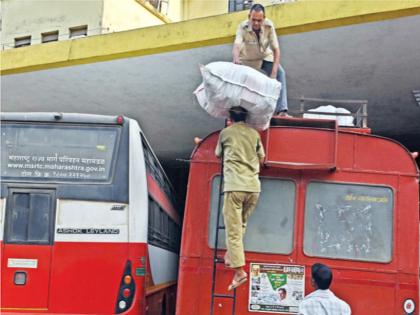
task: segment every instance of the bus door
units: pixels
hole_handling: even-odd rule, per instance
[[[8,188],[4,229],[4,243],[2,257],[1,302],[3,310],[48,310],[51,259],[54,231],[55,205],[55,190],[41,189]]]

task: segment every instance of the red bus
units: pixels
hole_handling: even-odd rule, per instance
[[[1,271],[1,313],[106,314],[169,314],[174,312],[180,237],[180,218],[175,206],[173,191],[169,182],[137,122],[124,117],[76,114],[29,113],[3,113],[1,117],[1,181],[0,219]]]
[[[233,296],[227,289],[232,277],[232,271],[224,267],[223,263],[214,263],[214,253],[219,197],[221,164],[214,154],[219,132],[211,133],[192,152],[183,228],[178,285],[177,315],[215,314],[219,315],[242,314],[296,314],[300,300],[312,291],[310,266],[318,261],[332,267],[334,277],[332,291],[351,305],[353,315],[379,314],[383,315],[418,314],[419,276],[419,171],[412,154],[400,144],[390,139],[371,135],[368,128],[338,128],[336,122],[317,119],[279,118],[273,119],[270,128],[261,134],[266,154],[265,166],[260,173],[262,190],[258,204],[249,222],[245,239],[246,260],[249,277],[248,283],[238,288]],[[216,257],[223,257],[225,245],[225,230],[219,229]],[[217,271],[213,279],[213,267]],[[288,301],[283,303],[286,293]],[[224,221],[220,212],[220,222]]]

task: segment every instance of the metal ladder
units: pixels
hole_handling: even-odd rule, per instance
[[[232,311],[232,315],[236,315],[236,287],[233,291],[233,294],[221,294],[215,293],[216,284],[217,276],[217,264],[224,264],[224,258],[218,256],[218,250],[219,230],[225,230],[224,226],[220,225],[220,215],[222,207],[222,197],[224,196],[223,187],[223,181],[224,177],[223,174],[224,168],[223,149],[222,147],[221,168],[221,172],[219,189],[218,204],[217,216],[216,225],[216,231],[214,247],[213,254],[213,270],[212,279],[211,300],[211,304],[210,315],[215,315],[214,308],[215,298],[220,298],[231,299],[233,300]]]

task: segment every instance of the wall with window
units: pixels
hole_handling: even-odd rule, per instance
[[[101,21],[103,6],[103,0],[77,1],[68,0],[52,1],[53,0],[45,1],[29,0],[25,1],[13,0],[1,0],[2,22],[2,49],[7,49],[14,48],[15,44],[24,46],[42,43],[43,38],[49,42],[56,38],[60,40],[70,39],[70,28],[87,27],[87,35],[94,35],[102,33],[102,28]]]
[[[2,49],[7,49],[80,37],[121,31],[204,17],[213,16],[235,11],[248,10],[251,5],[258,1],[244,0],[214,0],[210,1],[200,0],[91,0],[87,1],[77,0],[1,0],[2,23],[1,36]],[[286,2],[295,0],[262,0],[257,2],[266,6]]]
[[[267,6],[282,3],[295,1],[293,0],[262,0],[258,1],[246,0],[214,0],[210,1],[196,0],[183,0],[183,19],[186,20],[217,15],[233,12],[237,11],[248,10],[253,3],[258,3]]]
[[[91,0],[87,1],[75,0],[28,0],[24,1],[16,0],[1,0],[2,23],[1,38],[2,49],[8,49],[43,43],[72,39],[80,37],[103,34],[163,24],[170,20],[163,17],[166,13],[178,20],[180,19],[180,0],[173,0],[160,7],[166,12],[159,13],[152,5],[141,0]]]

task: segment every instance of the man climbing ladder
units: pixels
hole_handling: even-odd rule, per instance
[[[234,276],[228,290],[232,290],[236,288],[247,281],[247,275],[243,268],[245,265],[245,258],[243,242],[243,238],[245,234],[248,218],[254,210],[258,200],[260,191],[260,182],[258,176],[260,169],[260,163],[263,162],[265,155],[259,134],[256,130],[245,123],[248,113],[243,107],[232,107],[229,112],[230,120],[234,123],[221,131],[215,152],[217,157],[223,158],[224,168],[223,167],[224,186],[223,190],[224,194],[224,201],[223,212],[225,223],[227,246],[227,251],[225,257],[225,265],[235,270]]]

